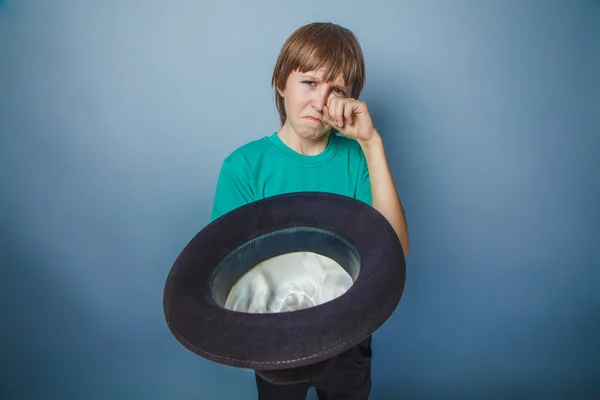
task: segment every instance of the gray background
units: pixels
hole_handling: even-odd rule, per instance
[[[367,60],[368,80],[364,95],[384,139],[391,168],[408,215],[412,242],[405,296],[392,318],[375,334],[372,399],[591,398],[600,395],[600,211],[600,6],[598,1],[283,1],[0,1],[0,59],[1,293],[0,399],[256,399],[253,373],[211,363],[183,349],[168,332],[162,314],[162,289],[171,264],[188,240],[208,222],[221,160],[239,145],[274,132],[279,127],[269,80],[279,50],[291,31],[311,21],[334,21],[352,29],[360,39]]]

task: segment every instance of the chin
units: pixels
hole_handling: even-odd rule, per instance
[[[305,132],[301,131],[298,133],[301,137],[309,139],[315,139],[321,137],[326,133],[324,132]]]
[[[323,130],[319,130],[317,131],[313,129],[302,129],[302,128],[297,131],[298,135],[304,138],[309,139],[318,139],[326,135],[331,132],[331,129]]]

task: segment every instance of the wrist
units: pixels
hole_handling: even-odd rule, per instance
[[[368,151],[370,149],[384,145],[383,144],[382,139],[378,132],[374,129],[370,135],[368,140],[358,140],[359,143],[363,151]]]

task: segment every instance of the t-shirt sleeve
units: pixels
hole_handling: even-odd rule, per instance
[[[365,203],[372,206],[372,194],[370,181],[370,177],[368,167],[364,153],[360,149],[360,156],[358,166],[358,180],[356,192],[356,199]]]
[[[247,164],[242,157],[228,157],[223,163],[218,177],[211,216],[211,222],[230,211],[253,201],[254,196],[251,183],[251,175]]]

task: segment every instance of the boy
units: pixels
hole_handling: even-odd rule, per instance
[[[268,197],[289,192],[320,191],[349,196],[369,204],[380,212],[391,224],[398,236],[406,256],[410,246],[405,215],[388,166],[381,137],[374,126],[366,104],[357,100],[362,90],[365,79],[365,64],[361,48],[354,34],[347,29],[331,23],[312,23],[299,28],[285,42],[276,64],[272,80],[275,91],[275,99],[282,126],[277,132],[246,144],[232,152],[224,161],[219,175],[212,214],[212,220],[244,204]],[[371,337],[339,356],[325,376],[314,382],[289,385],[274,385],[256,375],[259,400],[285,399],[289,400],[304,399],[310,386],[315,386],[319,400],[345,399],[360,400],[367,399],[371,388]]]

